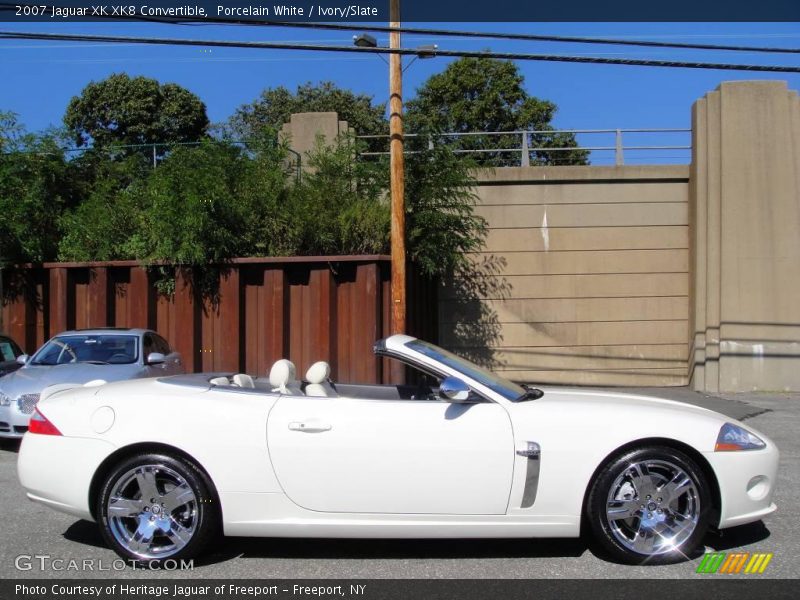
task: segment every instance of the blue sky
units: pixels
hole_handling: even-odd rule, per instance
[[[388,76],[386,64],[375,56],[354,56],[349,54],[84,43],[0,40],[0,109],[15,111],[29,131],[59,124],[68,100],[90,82],[120,71],[178,83],[193,91],[206,103],[212,123],[226,119],[240,105],[254,100],[263,88],[281,85],[293,88],[302,83],[328,80],[383,101],[387,98]],[[691,102],[726,80],[785,79],[791,89],[800,89],[800,75],[533,62],[519,62],[529,93],[555,102],[560,107],[554,125],[571,129],[640,128],[689,128]],[[410,26],[517,32],[761,46],[800,47],[800,24],[796,23],[436,23]],[[437,43],[441,48],[503,51],[717,62],[800,65],[797,55],[689,51],[668,49],[447,38],[405,35],[403,46]],[[3,23],[1,29],[146,36],[275,41],[290,40],[313,43],[351,44],[352,32],[259,27],[184,26],[132,23],[60,23]],[[404,92],[407,99],[432,74],[443,69],[451,59],[441,58],[415,62],[405,73]],[[626,142],[686,143],[688,139],[663,135]],[[582,136],[583,145],[606,144],[610,141]],[[379,44],[387,44],[386,36],[378,35]],[[664,151],[666,159],[677,154]]]

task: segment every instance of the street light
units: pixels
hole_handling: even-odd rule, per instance
[[[436,44],[429,44],[425,45],[421,45],[416,48],[416,54],[403,70],[404,73],[414,61],[418,59],[424,60],[436,57],[439,46]],[[353,36],[353,43],[356,47],[363,48],[378,48],[377,38],[369,34],[364,33]],[[382,53],[377,55],[388,64]]]
[[[363,34],[353,36],[353,42],[355,46],[363,48],[377,48],[377,41],[375,37],[365,33],[361,33]]]

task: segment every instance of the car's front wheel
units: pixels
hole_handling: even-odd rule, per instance
[[[700,543],[708,527],[712,505],[709,485],[706,476],[694,460],[679,450],[664,445],[630,450],[611,458],[601,470],[592,485],[587,502],[587,516],[596,539],[612,557],[623,562],[638,564],[661,564],[686,560]]]
[[[97,511],[103,538],[124,559],[147,562],[151,567],[167,559],[175,560],[192,558],[202,550],[217,531],[219,519],[210,483],[206,475],[191,461],[162,454],[141,454],[123,461],[109,472],[105,478],[98,499]]]

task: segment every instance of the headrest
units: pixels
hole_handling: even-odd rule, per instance
[[[242,388],[247,388],[251,389],[255,388],[254,379],[249,375],[240,373],[233,376],[232,381],[233,381],[233,385]]]
[[[308,383],[313,384],[319,384],[327,382],[331,370],[329,364],[323,361],[319,361],[311,365],[307,371],[305,378]]]
[[[209,383],[214,386],[227,386],[232,385],[228,377],[216,377],[209,380]]]
[[[272,388],[278,389],[285,388],[287,384],[296,380],[296,369],[294,364],[290,361],[286,359],[281,359],[274,363],[270,371],[269,378],[270,384]]]

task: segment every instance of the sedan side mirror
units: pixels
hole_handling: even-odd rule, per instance
[[[468,385],[458,378],[449,376],[442,381],[439,388],[439,395],[442,400],[453,403],[466,404],[474,402],[474,398]]]
[[[23,355],[19,355],[16,359],[16,362],[21,365],[25,365],[30,359],[30,356],[26,354],[21,354]]]
[[[157,365],[165,363],[166,359],[165,355],[161,353],[156,352],[152,352],[147,356],[146,365]]]

